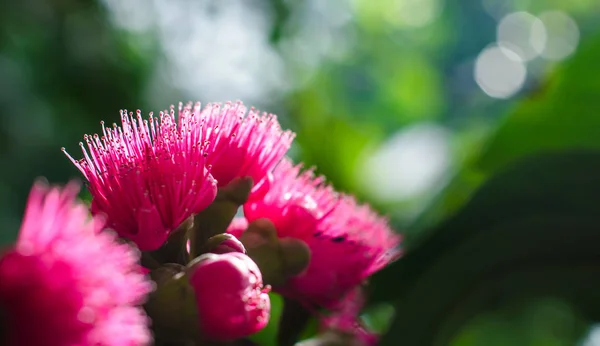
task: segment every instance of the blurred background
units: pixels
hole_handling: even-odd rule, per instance
[[[284,126],[299,134],[290,155],[296,160],[315,166],[340,190],[351,192],[389,216],[397,229],[406,233],[406,248],[410,248],[429,227],[454,212],[487,177],[516,159],[541,150],[600,146],[600,0],[295,0],[26,0],[16,1],[0,0],[0,226],[3,243],[15,236],[29,188],[38,175],[59,183],[80,175],[60,150],[63,146],[77,158],[83,134],[99,132],[99,120],[118,121],[119,108],[160,111],[180,101],[198,100],[204,103],[238,99],[279,116]],[[542,301],[481,317],[457,336],[453,345],[600,345],[600,332],[562,302]],[[381,311],[366,317],[375,329],[384,327],[387,313]]]

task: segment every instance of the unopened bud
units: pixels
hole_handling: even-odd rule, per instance
[[[277,236],[277,232],[272,222],[267,219],[257,219],[249,225],[247,230],[243,233],[240,239],[247,250],[248,254],[256,263],[262,272],[265,282],[276,287],[285,285],[288,279],[303,272],[308,266],[310,262],[310,249],[302,240],[290,238],[280,239]]]
[[[311,256],[310,248],[308,246],[305,242],[298,239],[290,238],[280,239],[281,253],[283,258],[285,274],[288,276],[294,276],[300,274],[306,270],[310,262]]]
[[[197,258],[188,265],[188,275],[190,283],[194,288],[202,333],[206,337],[213,340],[224,341],[233,340],[250,335],[265,327],[268,323],[270,315],[270,302],[268,294],[270,287],[263,287],[262,275],[257,266],[249,257],[242,253],[235,252],[220,254],[208,253]]]
[[[204,245],[204,253],[209,253],[222,254],[232,252],[247,253],[242,243],[234,236],[230,234],[224,233],[223,234],[219,234],[208,239],[208,240]]]

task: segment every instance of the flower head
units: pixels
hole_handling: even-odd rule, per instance
[[[249,112],[242,102],[228,102],[223,105],[217,103],[209,104],[202,109],[200,103],[189,103],[183,107],[180,103],[179,110],[180,117],[190,114],[200,114],[209,140],[208,149],[211,153],[207,158],[207,163],[210,167],[210,172],[218,182],[219,187],[225,186],[236,177],[250,176],[253,180],[257,190],[261,190],[260,182],[273,167],[278,163],[288,150],[295,136],[291,131],[282,131],[276,116],[272,114],[260,113],[252,107]]]
[[[306,272],[289,280],[285,287],[278,287],[274,289],[291,298],[297,299],[307,304],[321,306],[332,310],[338,303],[339,299],[369,276],[383,267],[399,255],[397,247],[401,238],[392,232],[386,219],[379,216],[368,206],[358,204],[353,197],[337,193],[325,183],[324,178],[315,176],[311,170],[301,172],[301,165],[295,166],[288,160],[283,160],[275,169],[270,180],[270,189],[261,200],[252,200],[244,206],[244,213],[249,222],[261,218],[268,218],[273,222],[280,238],[291,237],[305,241],[311,250],[311,261]]]
[[[89,189],[93,197],[91,209],[93,214],[102,213],[107,215],[109,224],[120,236],[134,241],[141,250],[154,250],[160,247],[177,227],[191,215],[200,212],[212,202],[216,195],[216,183],[205,167],[208,141],[207,134],[200,125],[199,115],[183,111],[176,120],[173,106],[170,111],[161,112],[159,118],[155,118],[151,112],[148,120],[143,119],[140,111],[128,115],[126,110],[121,111],[121,127],[114,124],[112,128],[106,128],[102,122],[102,135],[84,136],[89,151],[80,143],[84,156],[82,160],[76,160],[67,155],[88,181]]]
[[[79,188],[72,184],[63,189],[47,187],[37,182],[31,191],[25,215],[16,244],[0,258],[0,312],[6,319],[8,335],[8,345],[17,346],[42,345],[54,346],[77,345],[146,345],[152,340],[147,327],[148,319],[138,305],[144,302],[145,296],[152,288],[151,284],[141,273],[137,261],[140,254],[127,244],[119,243],[112,232],[100,232],[104,222],[97,217],[88,219],[87,207],[74,201]]]
[[[201,326],[204,336],[214,340],[232,340],[250,335],[265,327],[269,320],[270,312],[269,287],[263,287],[261,272],[253,261],[245,254],[238,252],[230,252],[222,254],[206,254],[201,256],[194,262],[190,264],[189,281],[194,288]]]

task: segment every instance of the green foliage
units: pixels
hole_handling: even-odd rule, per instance
[[[449,346],[503,345],[560,346],[558,345],[571,346],[576,342],[587,329],[587,321],[570,306],[564,302],[554,299],[544,299],[532,302],[520,302],[497,309],[494,313],[484,314],[476,318],[464,328]]]
[[[500,126],[488,134],[481,135],[481,131],[471,132],[461,136],[462,165],[453,178],[409,229],[409,240],[420,237],[445,218],[451,215],[467,202],[476,188],[489,177],[505,167],[526,156],[539,153],[586,148],[600,148],[598,137],[600,100],[597,96],[600,92],[600,71],[594,66],[600,57],[600,37],[596,36],[585,41],[576,55],[548,75],[541,85],[512,108],[501,122]]]
[[[598,132],[600,128],[598,70],[594,67],[600,56],[599,38],[594,38],[582,47],[576,56],[552,73],[543,85],[514,108],[501,125],[486,141],[483,151],[472,153],[461,170],[422,217],[417,236],[421,241],[407,256],[375,277],[373,284],[372,302],[395,300],[398,315],[382,345],[401,343],[408,345],[445,345],[454,339],[451,345],[474,345],[484,343],[531,345],[556,345],[571,344],[580,338],[586,321],[600,319],[599,295],[596,291],[598,272],[598,221],[600,155],[593,151],[572,151],[582,148],[599,149]],[[525,311],[514,312],[508,317],[502,307],[526,305],[544,296],[557,297],[576,309],[570,315],[575,324],[565,335],[549,337],[534,336],[535,329],[521,319]],[[455,214],[436,227],[427,217],[437,220]],[[547,323],[545,331],[553,330],[551,315],[540,324]],[[485,181],[473,196],[472,191]],[[530,157],[541,152],[548,155]]]
[[[459,213],[443,224],[423,244],[400,261],[381,272],[373,282],[373,301],[396,298],[397,317],[382,345],[393,345],[400,341],[406,345],[445,345],[462,325],[478,313],[517,299],[529,299],[540,294],[561,297],[576,305],[590,318],[600,318],[600,294],[596,289],[598,282],[600,249],[596,246],[600,240],[600,222],[597,211],[600,200],[600,186],[596,181],[596,176],[600,175],[600,152],[570,152],[568,153],[536,157],[517,165],[488,181]]]

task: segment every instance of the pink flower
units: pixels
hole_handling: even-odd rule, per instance
[[[256,264],[247,255],[237,252],[231,252],[223,254],[205,254],[197,258],[195,263],[190,265],[189,278],[191,284],[194,288],[201,326],[204,335],[210,339],[224,341],[237,339],[253,334],[266,326],[269,320],[270,312],[269,287],[264,288],[261,274]]]
[[[290,131],[282,131],[276,116],[272,114],[260,113],[252,107],[248,112],[242,102],[233,103],[228,102],[223,105],[218,103],[209,104],[202,109],[200,103],[188,103],[184,108],[180,103],[179,112],[180,116],[191,114],[200,114],[206,131],[210,140],[207,150],[211,151],[211,155],[207,157],[207,162],[210,167],[210,172],[218,182],[219,187],[225,186],[236,177],[251,176],[255,184],[255,190],[263,191],[260,182],[266,175],[281,159],[290,147],[295,135]]]
[[[86,206],[74,201],[79,189],[71,183],[65,189],[49,188],[37,182],[31,191],[24,219],[16,244],[0,258],[0,313],[6,326],[8,345],[15,346],[45,345],[49,346],[144,345],[151,343],[151,336],[147,326],[148,319],[142,309],[138,307],[152,288],[151,284],[141,273],[138,264],[138,252],[126,244],[118,243],[115,235],[110,232],[100,232],[104,222],[96,217],[89,220]]]
[[[311,261],[306,271],[288,281],[285,287],[278,287],[274,289],[291,298],[300,300],[306,304],[335,309],[339,299],[369,276],[398,257],[400,237],[392,232],[386,220],[375,213],[366,205],[359,205],[353,197],[335,192],[330,186],[326,185],[323,177],[315,177],[312,171],[301,172],[301,165],[295,166],[288,160],[283,160],[275,169],[270,180],[270,191],[260,200],[255,199],[244,205],[245,217],[251,222],[260,218],[269,218],[274,224],[280,238],[291,237],[305,241],[311,250]]]
[[[67,155],[89,182],[89,189],[93,197],[91,209],[93,214],[103,213],[107,215],[109,225],[122,237],[132,240],[144,251],[154,250],[160,247],[174,230],[189,216],[199,212],[211,204],[216,195],[216,183],[205,167],[206,163],[208,136],[200,125],[200,115],[182,112],[176,120],[173,107],[170,112],[161,112],[159,118],[154,118],[151,112],[148,120],[143,120],[139,110],[135,116],[125,110],[121,111],[122,127],[106,128],[102,122],[102,137],[85,135],[89,154],[80,142],[85,157],[78,161]]]

